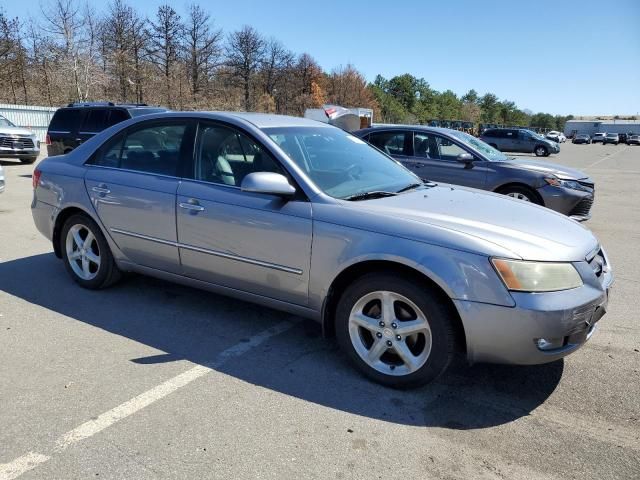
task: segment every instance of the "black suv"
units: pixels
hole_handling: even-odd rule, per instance
[[[71,103],[66,107],[61,108],[56,111],[49,125],[46,137],[47,150],[48,156],[66,154],[94,135],[116,124],[141,115],[163,112],[167,110],[160,107],[150,107],[145,104],[117,104],[109,102],[97,103]]]

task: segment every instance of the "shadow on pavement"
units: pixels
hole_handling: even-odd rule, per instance
[[[283,313],[197,290],[139,276],[132,276],[118,286],[96,292],[83,290],[69,278],[61,262],[50,253],[0,263],[0,291],[59,314],[150,346],[166,353],[140,358],[126,359],[142,366],[185,359],[198,364],[209,364],[225,349],[274,324],[288,319],[294,322],[293,328],[240,356],[233,358],[216,369],[244,381],[329,408],[393,423],[454,429],[477,429],[507,423],[527,415],[547,399],[561,380],[564,365],[562,361],[540,366],[519,367],[488,365],[467,366],[463,360],[458,360],[441,379],[426,387],[410,391],[394,391],[369,382],[354,371],[331,339],[322,339],[319,325]],[[54,315],[49,318],[62,322],[69,320]]]

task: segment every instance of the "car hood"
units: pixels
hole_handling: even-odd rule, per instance
[[[33,135],[35,134],[31,131],[25,128],[17,127],[0,127],[0,134],[9,135]]]
[[[599,244],[592,233],[579,223],[549,209],[501,195],[469,188],[445,184],[391,197],[342,204],[350,213],[342,220],[353,226],[371,230],[380,233],[412,239],[480,254],[543,261],[580,261]]]
[[[543,174],[555,175],[567,179],[583,179],[588,177],[588,175],[579,170],[553,163],[544,161],[538,161],[529,159],[513,158],[503,164],[507,166],[537,171]]]

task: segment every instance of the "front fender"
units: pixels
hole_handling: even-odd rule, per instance
[[[395,237],[322,222],[315,222],[309,288],[309,301],[312,308],[321,309],[324,302],[334,281],[343,271],[356,264],[372,260],[393,262],[413,269],[427,277],[438,285],[451,298],[507,306],[514,306],[513,299],[498,277],[486,256],[480,255]]]

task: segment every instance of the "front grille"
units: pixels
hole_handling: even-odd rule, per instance
[[[578,202],[574,208],[573,208],[569,214],[569,216],[575,216],[584,217],[588,216],[594,201],[594,197],[586,197]]]
[[[14,137],[2,136],[0,138],[0,147],[6,148],[19,149],[34,149],[34,143],[32,139],[27,137],[22,137],[18,136]]]

